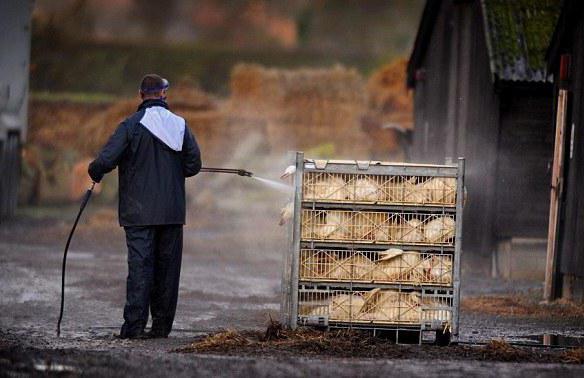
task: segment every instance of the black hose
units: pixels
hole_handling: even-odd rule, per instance
[[[70,233],[68,237],[64,251],[62,266],[61,295],[60,312],[57,327],[57,337],[60,337],[60,328],[63,315],[64,307],[65,281],[66,263],[67,255],[71,240],[76,228],[81,215],[85,208],[90,198],[96,183],[94,181],[90,188],[86,192],[82,200],[80,208]]]

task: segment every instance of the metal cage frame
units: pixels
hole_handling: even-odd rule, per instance
[[[295,158],[293,222],[288,225],[289,247],[283,262],[281,311],[283,323],[293,329],[302,324],[331,328],[357,328],[378,331],[394,330],[399,341],[399,331],[418,332],[420,344],[425,331],[451,331],[451,341],[459,341],[460,261],[461,254],[465,159],[459,157],[457,164],[441,165],[394,163],[371,161],[314,160],[305,158],[303,152],[296,152]],[[379,311],[372,314],[373,301],[386,301],[392,297],[396,305],[382,304]],[[306,183],[307,178],[313,181],[313,187]],[[451,193],[454,178],[455,194]]]

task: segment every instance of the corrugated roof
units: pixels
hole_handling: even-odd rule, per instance
[[[485,25],[487,45],[489,50],[490,63],[493,76],[500,80],[542,82],[547,81],[545,56],[560,12],[561,0],[481,0]]]

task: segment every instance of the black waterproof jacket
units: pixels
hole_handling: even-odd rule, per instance
[[[119,166],[119,221],[121,226],[138,226],[176,224],[185,224],[185,177],[195,176],[201,169],[200,151],[195,138],[182,118],[171,113],[166,102],[161,100],[146,100],[139,106],[138,111],[121,123],[94,161],[89,166],[88,172],[92,179],[98,183],[104,175]]]

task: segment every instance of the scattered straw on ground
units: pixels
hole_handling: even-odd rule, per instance
[[[244,335],[244,334],[234,330],[228,330],[220,332],[208,336],[201,340],[192,344],[191,346],[193,351],[199,352],[212,351],[235,348],[244,346],[252,342]]]
[[[445,347],[430,345],[397,345],[389,339],[373,337],[369,333],[352,330],[322,331],[310,328],[287,329],[277,322],[271,322],[266,332],[228,330],[218,332],[196,340],[192,343],[175,351],[181,353],[206,353],[236,355],[267,355],[296,357],[301,356],[355,358],[377,358],[400,359],[416,358],[450,360],[473,360],[519,362],[564,363],[584,364],[584,349],[568,350],[514,346],[502,340],[494,340],[482,346],[456,345]]]
[[[584,364],[584,348],[579,348],[575,349],[571,349],[564,352],[564,353],[562,361],[565,363]]]
[[[542,303],[541,298],[540,291],[530,291],[532,292],[498,295],[490,295],[466,298],[461,301],[461,311],[489,314],[512,317],[525,317],[529,318],[563,320],[584,319],[584,305],[563,300],[559,300],[551,303]]]
[[[527,351],[520,349],[509,344],[503,340],[492,340],[485,345],[482,349],[483,356],[485,360],[514,361],[519,361],[527,358],[529,354]]]

